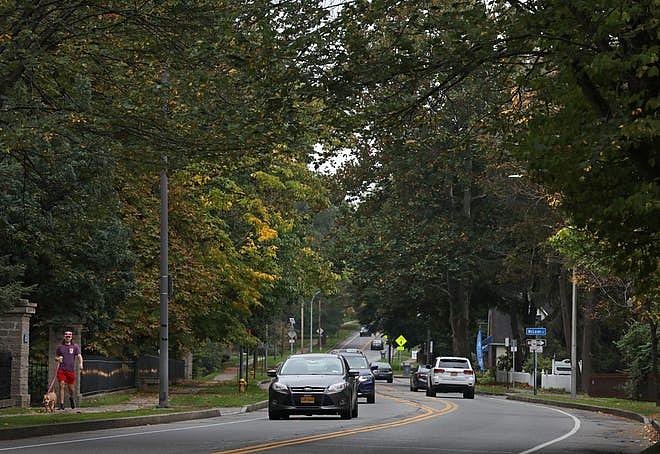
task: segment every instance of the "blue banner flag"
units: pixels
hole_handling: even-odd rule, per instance
[[[480,370],[484,370],[483,354],[482,347],[482,338],[481,329],[480,327],[477,334],[476,343],[476,354],[478,363]]]

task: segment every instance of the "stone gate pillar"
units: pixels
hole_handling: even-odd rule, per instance
[[[29,361],[30,318],[36,311],[37,304],[24,299],[22,299],[16,304],[0,318],[0,349],[11,352],[12,359],[11,368],[11,397],[16,407],[29,407],[30,403],[30,397],[28,389]]]

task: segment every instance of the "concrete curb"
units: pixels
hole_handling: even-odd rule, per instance
[[[76,432],[120,428],[178,422],[188,420],[200,419],[218,417],[222,415],[222,408],[214,409],[158,415],[140,416],[110,419],[105,419],[63,423],[56,423],[44,425],[37,425],[5,429],[0,429],[0,440],[9,440]]]
[[[251,412],[259,410],[267,407],[268,405],[268,400],[264,400],[259,402],[242,407],[240,412],[243,413]]]

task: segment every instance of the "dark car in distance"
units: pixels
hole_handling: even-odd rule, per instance
[[[357,377],[358,383],[358,397],[364,397],[367,399],[367,403],[375,403],[375,379],[370,367],[367,359],[363,352],[359,351],[340,351],[338,354],[342,356],[348,363],[351,370],[359,370],[359,376]]]
[[[269,386],[269,392],[268,415],[270,420],[286,419],[291,415],[338,414],[343,419],[350,419],[358,416],[357,383],[358,370],[351,370],[347,361],[339,355],[310,353],[290,356],[276,369],[269,370],[267,375],[273,378]]]
[[[427,385],[427,379],[430,368],[426,365],[420,365],[416,370],[411,373],[410,378],[410,391],[416,392],[420,389],[426,389]]]
[[[384,348],[384,343],[383,339],[379,338],[376,338],[371,341],[370,349],[373,350],[383,350]]]
[[[360,329],[359,334],[360,337],[369,336],[370,336],[370,332],[369,330],[366,326],[362,326]]]
[[[374,376],[376,380],[387,380],[388,384],[393,382],[393,372],[392,368],[390,364],[386,362],[372,362],[370,367]]]

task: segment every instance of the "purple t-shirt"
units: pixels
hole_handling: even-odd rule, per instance
[[[73,343],[69,345],[65,345],[63,344],[59,345],[56,351],[56,356],[62,356],[63,358],[60,368],[66,371],[74,371],[75,360],[76,356],[81,353],[80,348],[77,344]]]

